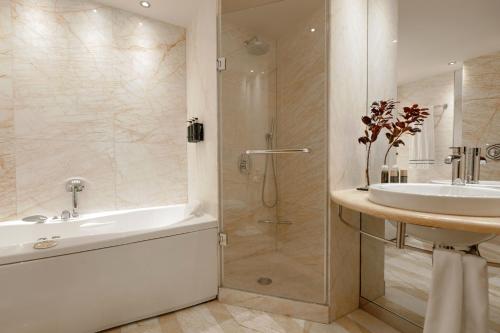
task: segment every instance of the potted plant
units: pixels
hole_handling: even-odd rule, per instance
[[[393,113],[397,102],[391,99],[384,101],[377,101],[373,102],[370,108],[370,114],[362,117],[362,121],[366,126],[363,136],[358,138],[358,142],[365,145],[367,152],[365,173],[366,181],[366,186],[359,190],[368,190],[368,186],[370,185],[370,176],[369,171],[371,150],[373,144],[378,138],[381,132],[384,128],[390,131],[391,127],[391,122],[393,118]]]

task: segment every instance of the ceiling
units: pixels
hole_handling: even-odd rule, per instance
[[[222,3],[223,10],[225,6],[226,13],[223,16],[223,20],[234,23],[241,27],[253,32],[258,35],[273,39],[276,39],[288,32],[296,23],[303,20],[320,8],[325,6],[325,0],[227,0],[223,0]],[[261,5],[255,6],[258,2]]]
[[[139,0],[95,0],[98,2],[113,7],[122,9],[148,17],[158,20],[184,27],[188,26],[195,11],[197,3],[204,0],[148,0],[152,6],[147,9],[139,5]]]
[[[398,65],[399,83],[410,82],[422,78],[460,68],[465,60],[490,53],[500,51],[500,0],[399,0]],[[451,66],[447,64],[452,61],[457,61],[456,65]]]
[[[237,11],[253,8],[272,3],[282,1],[284,0],[222,0],[221,3],[221,12],[224,14]]]

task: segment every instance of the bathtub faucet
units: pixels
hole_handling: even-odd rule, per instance
[[[78,193],[83,191],[85,187],[84,181],[82,179],[78,178],[75,178],[68,180],[66,184],[66,191],[72,193],[72,212],[71,216],[75,218],[79,216],[78,211]]]

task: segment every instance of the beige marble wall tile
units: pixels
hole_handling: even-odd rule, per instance
[[[187,195],[185,188],[187,181],[187,166],[185,150],[185,144],[170,145],[158,144],[128,143],[115,143],[116,165],[116,204],[118,209],[126,208],[156,206],[164,205],[166,203],[186,203]]]
[[[115,61],[113,65],[116,72],[117,85],[114,93],[116,97],[116,104],[114,124],[115,128],[115,141],[120,142],[169,143],[174,139],[185,136],[186,106],[186,38],[184,29],[174,26],[150,20],[146,20],[142,17],[123,11],[115,10],[113,14],[113,28],[114,40],[116,48],[114,54]]]
[[[14,140],[4,141],[0,141],[0,221],[9,219],[15,217],[16,213],[16,181],[15,158]]]
[[[76,143],[68,141],[38,140],[16,139],[16,166],[17,208],[19,217],[34,214],[44,214],[50,216],[60,213],[63,209],[71,209],[71,194],[65,191],[65,182],[72,177],[83,177],[87,182],[86,188],[80,195],[80,212],[95,212],[115,209],[114,200],[115,195],[114,180],[114,156],[112,143],[88,143],[82,142]]]
[[[16,136],[20,138],[39,139],[59,139],[62,135],[67,140],[102,141],[112,140],[113,135],[111,105],[112,85],[112,50],[111,9],[100,8],[96,13],[90,3],[84,6],[81,1],[51,1],[39,2],[24,0],[12,2],[14,59],[13,63],[14,79]]]
[[[10,7],[10,2],[2,0],[0,3],[0,142],[4,142],[13,138],[13,122],[14,118],[13,109],[13,98],[12,75],[12,43],[11,45],[12,29]]]
[[[287,34],[279,38],[277,44],[278,85],[277,140],[277,147],[309,147],[312,153],[283,156],[277,158],[279,191],[278,220],[288,221],[292,224],[279,226],[277,235],[279,241],[278,248],[299,266],[307,267],[313,288],[300,300],[318,303],[326,303],[325,272],[325,228],[327,209],[326,185],[327,181],[327,130],[326,93],[325,40],[326,30],[324,8],[320,6],[313,14],[293,26]],[[310,32],[311,27],[317,28],[314,33]]]
[[[15,154],[14,142],[13,101],[12,72],[12,47],[11,43],[12,29],[10,7],[10,2],[2,0],[0,3],[0,220],[5,220],[14,217],[16,213]]]
[[[329,108],[330,112],[329,123],[330,140],[329,145],[330,153],[329,168],[330,190],[337,190],[357,187],[364,184],[364,172],[366,160],[365,148],[356,141],[364,129],[360,119],[366,112],[367,56],[367,6],[367,0],[339,0],[331,3],[330,66]]]
[[[214,65],[217,57],[217,24],[216,20],[217,14],[217,0],[206,0],[199,3],[187,32],[187,86],[188,100],[187,105],[189,117],[198,117],[205,125],[205,141],[201,143],[188,145],[188,171],[189,175],[188,192],[190,201],[197,200],[203,204],[207,212],[216,218],[219,214],[219,201],[218,190],[219,186],[218,153],[218,120],[217,97],[217,73]]]
[[[485,149],[487,144],[500,144],[500,53],[495,53],[465,61],[463,68],[463,145],[483,147]],[[500,162],[496,161],[488,161],[490,162],[481,169],[481,180],[496,180],[500,179]]]
[[[64,182],[70,177],[84,177],[89,184],[81,195],[81,213],[122,208],[131,208],[184,202],[187,192],[185,127],[186,111],[186,46],[184,29],[100,5],[92,1],[70,0],[0,0],[0,148],[2,180],[1,220],[37,213],[54,215],[71,206],[71,197],[64,189]],[[125,146],[121,143],[140,142],[145,146]],[[120,198],[115,195],[116,186],[120,191]],[[161,179],[153,182],[152,175]],[[151,141],[159,145],[148,146]]]
[[[332,203],[331,212],[331,221],[332,225],[330,231],[331,242],[330,257],[330,290],[331,294],[330,313],[331,319],[337,319],[355,310],[359,306],[360,286],[360,237],[358,232],[345,225],[339,218],[339,206]],[[360,213],[343,208],[342,218],[356,228],[360,228]]]
[[[364,131],[360,120],[366,111],[367,98],[366,94],[367,74],[367,0],[337,0],[331,2],[330,13],[330,61],[329,110],[329,167],[330,191],[357,187],[364,184],[365,150],[363,146],[358,144],[357,137]],[[331,214],[330,237],[330,313],[332,319],[340,317],[350,312],[358,307],[359,297],[359,234],[345,226],[338,219],[336,205],[332,205]]]
[[[398,39],[398,0],[368,0],[368,71],[367,78],[368,82],[367,97],[367,110],[373,101],[385,100],[390,98],[394,99],[397,98],[397,44],[392,42],[394,39]],[[384,135],[382,135],[372,148],[371,174],[372,182],[375,183],[380,182],[380,171],[384,161],[385,154],[388,144]],[[389,159],[388,164],[395,160],[393,151]]]

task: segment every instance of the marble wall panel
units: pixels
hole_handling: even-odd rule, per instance
[[[64,190],[64,182],[71,177],[83,177],[89,183],[81,196],[81,212],[90,212],[114,209],[153,206],[185,202],[187,195],[187,157],[185,133],[186,105],[186,34],[183,28],[160,22],[84,0],[0,0],[0,169],[3,175],[1,186],[2,190],[0,220],[41,213],[51,216],[71,207],[71,195]]]
[[[467,146],[477,146],[485,149],[488,144],[500,144],[500,52],[483,56],[469,60],[464,62],[463,71],[463,144]],[[481,180],[500,180],[500,162],[491,160],[485,165],[481,167]]]
[[[368,82],[367,97],[367,111],[374,100],[375,101],[391,99],[397,99],[397,44],[392,41],[398,39],[398,0],[368,0],[368,50],[367,67],[368,72],[367,77]],[[371,179],[373,183],[379,182],[381,167],[384,163],[384,158],[388,143],[384,135],[382,135],[372,148],[371,163]],[[388,164],[393,164],[394,159],[394,151],[392,151],[388,159]]]
[[[116,46],[114,68],[116,72],[118,84],[114,92],[118,103],[114,120],[116,142],[132,142],[172,144],[172,139],[185,138],[186,80],[186,61],[185,56],[186,38],[184,29],[149,20],[127,12],[115,10],[113,14],[113,28]],[[183,150],[184,146],[177,146]]]
[[[85,190],[80,195],[80,212],[96,212],[106,210],[111,210],[115,208],[114,162],[114,154],[113,143],[99,142],[90,143],[82,142],[44,140],[16,139],[16,166],[17,212],[19,216],[42,214],[49,216],[60,214],[62,210],[71,208],[71,194],[65,191],[65,181],[74,176],[82,177],[88,182]]]
[[[364,184],[364,168],[366,160],[364,147],[357,142],[357,138],[363,129],[360,119],[366,112],[367,94],[367,0],[337,0],[331,2],[330,13],[330,45],[329,124],[329,175],[331,191],[357,187]],[[344,225],[337,217],[338,207],[331,203],[330,245],[330,313],[332,319],[341,317],[357,308],[359,303],[359,251],[360,247],[359,234]],[[359,215],[350,217],[346,214],[345,218],[352,222],[359,221]]]
[[[184,148],[175,153],[171,148],[176,145],[162,144],[134,143],[115,143],[116,173],[116,202],[117,208],[162,206],[166,202],[173,204],[179,204],[187,202],[187,194],[184,187],[187,182],[187,164],[185,150],[185,144],[177,144]]]
[[[217,0],[207,0],[199,2],[190,25],[187,30],[187,107],[189,117],[198,117],[205,125],[205,138],[204,142],[188,145],[188,172],[189,176],[188,189],[188,196],[190,201],[196,200],[202,203],[208,213],[215,217],[219,216],[219,169],[218,157],[219,139],[217,97],[217,72],[215,66],[217,55]]]
[[[14,128],[13,90],[12,83],[12,46],[11,42],[12,32],[11,20],[10,1],[0,0],[0,220],[8,219],[16,215],[16,190],[15,167]]]
[[[279,38],[277,44],[278,84],[278,128],[277,147],[300,148],[307,147],[311,149],[311,154],[298,154],[278,157],[278,177],[279,189],[278,220],[291,222],[279,226],[278,238],[280,250],[299,266],[307,267],[313,287],[303,300],[318,303],[326,303],[324,279],[325,273],[325,224],[327,212],[327,198],[326,194],[327,178],[327,121],[326,102],[326,61],[325,44],[326,28],[325,21],[326,17],[324,8],[320,7],[310,16],[295,24],[286,35]],[[311,32],[313,26],[315,31]]]
[[[15,149],[13,140],[9,140],[1,141],[0,139],[0,220],[6,220],[15,217],[17,208],[16,195],[16,180],[15,157]]]
[[[110,101],[113,87],[111,9],[100,8],[96,13],[90,3],[73,2],[67,0],[59,2],[12,1],[13,20],[13,68],[14,76],[16,137],[26,139],[56,139],[94,141],[111,141],[113,137],[112,116]]]

